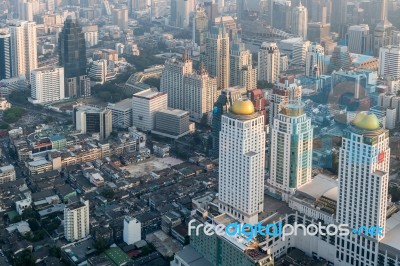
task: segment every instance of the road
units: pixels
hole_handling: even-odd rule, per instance
[[[44,109],[38,108],[31,105],[28,106],[21,104],[13,102],[11,102],[12,106],[17,107],[23,108],[23,109],[27,110],[27,112],[34,114],[36,114],[50,116],[56,119],[62,120],[71,119],[72,117],[70,115],[62,113],[59,113],[55,111]]]

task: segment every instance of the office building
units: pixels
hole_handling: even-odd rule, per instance
[[[70,242],[74,242],[84,238],[89,235],[89,225],[90,227],[89,218],[89,201],[81,199],[80,202],[76,202],[66,205],[64,209],[64,235],[66,240]]]
[[[244,87],[249,90],[253,90],[253,89],[257,88],[257,83],[258,77],[257,72],[257,68],[255,68],[251,65],[246,65],[244,66],[243,66],[239,74],[239,86]]]
[[[114,104],[109,104],[108,109],[111,110],[112,114],[112,120],[113,128],[119,128],[126,129],[132,126],[133,119],[132,106],[132,100],[133,99],[129,98]]]
[[[347,39],[347,43],[349,50],[350,53],[364,54],[371,55],[372,53],[372,37],[369,31],[369,26],[366,24],[363,24],[359,25],[353,25],[349,27],[347,35],[348,35]]]
[[[291,32],[295,35],[302,37],[304,41],[305,39],[306,41],[307,37],[308,15],[307,8],[303,6],[301,1],[299,1],[299,5],[293,8],[292,12],[291,25]]]
[[[212,113],[212,129],[213,151],[213,156],[217,158],[219,155],[219,145],[220,133],[222,125],[222,116],[227,113],[228,113],[231,108],[232,104],[236,101],[247,95],[247,89],[239,86],[230,87],[221,91],[221,93],[218,98],[214,105]]]
[[[383,47],[380,49],[379,58],[379,69],[378,74],[383,77],[390,78],[396,80],[400,79],[400,46],[385,46],[387,47]]]
[[[224,89],[229,87],[230,75],[230,62],[229,51],[230,45],[229,34],[227,30],[222,23],[217,26],[213,26],[208,34],[206,39],[205,62],[204,62],[210,76],[216,77],[217,81],[217,85],[219,89]]]
[[[230,86],[235,86],[240,85],[242,71],[244,66],[247,66],[252,65],[252,53],[248,50],[245,47],[244,43],[241,42],[238,37],[237,37],[233,43],[230,53]]]
[[[0,184],[3,184],[11,181],[15,181],[16,179],[16,174],[14,166],[10,164],[11,165],[8,165],[0,167]]]
[[[141,240],[141,223],[135,218],[129,217],[131,216],[127,216],[124,218],[123,235],[123,241],[128,245],[132,245],[137,242]]]
[[[307,7],[309,19],[311,21],[317,22],[321,22],[323,24],[330,23],[331,19],[332,9],[332,1],[330,0],[309,0],[305,1],[303,0],[303,3],[305,3]]]
[[[304,41],[296,42],[294,45],[293,43],[292,58],[291,64],[299,66],[305,66],[308,48],[310,45],[311,44],[310,41],[306,41],[302,40]]]
[[[388,21],[388,0],[380,0],[378,1],[380,10],[379,17],[379,21],[376,26],[374,30],[374,34],[373,47],[374,56],[379,56],[379,52],[381,47],[387,46],[392,44],[392,40],[394,27],[393,27],[392,23]]]
[[[209,27],[211,28],[214,24],[215,18],[219,16],[218,5],[218,3],[216,3],[212,0],[207,0],[209,1],[204,2],[204,6],[205,12],[209,20]]]
[[[128,29],[128,11],[126,8],[123,8],[119,9],[114,9],[112,12],[112,24],[118,26],[121,30],[125,30]]]
[[[271,43],[263,42],[258,52],[258,67],[257,71],[258,75],[258,80],[265,81],[270,83],[274,83],[277,79],[280,73],[280,52],[276,43]]]
[[[170,25],[176,27],[185,29],[189,27],[190,17],[191,13],[194,11],[195,7],[195,0],[171,0],[170,17]]]
[[[132,98],[132,106],[133,120],[132,124],[137,128],[144,131],[151,131],[154,127],[154,117],[156,112],[160,110],[167,109],[167,105],[168,97],[166,93],[162,92],[153,91],[150,89],[148,89],[134,94]]]
[[[324,74],[325,72],[325,58],[324,49],[320,44],[316,43],[312,43],[308,48],[306,60],[306,76],[313,77],[319,77],[319,76]]]
[[[331,22],[333,30],[337,32],[342,32],[347,22],[347,4],[348,0],[334,0],[336,1],[332,1],[332,9]]]
[[[264,117],[262,114],[255,112],[254,105],[250,100],[241,99],[234,102],[231,108],[231,112],[223,115],[221,124],[220,139],[219,176],[219,210],[242,222],[253,224],[258,223],[258,214],[263,211],[264,189],[265,141]]]
[[[349,126],[342,141],[342,146],[340,150],[339,171],[339,183],[338,206],[336,214],[336,219],[339,224],[348,224],[350,228],[369,227],[374,226],[383,228],[382,234],[377,234],[369,238],[381,241],[385,236],[386,219],[389,173],[390,154],[389,141],[389,131],[381,128],[378,119],[375,114],[370,114],[362,112],[357,115]],[[372,240],[369,245],[363,245],[356,238],[347,235],[344,239],[344,246],[355,246],[355,248],[339,249],[337,255],[343,259],[349,256],[354,259],[354,263],[359,265],[368,264],[377,265],[378,257],[374,254],[373,259],[369,254],[376,253],[376,243]],[[355,256],[362,253],[369,255],[361,256]]]
[[[167,17],[169,14],[170,2],[172,1],[168,0],[151,0],[150,9],[150,17],[152,20],[158,18],[163,17]]]
[[[20,20],[29,21],[33,21],[34,10],[35,2],[31,0],[17,0],[17,7],[18,19]]]
[[[24,75],[28,81],[29,80],[31,71],[37,68],[37,45],[36,26],[35,22],[20,21],[16,21],[11,23],[9,27],[10,31],[11,39],[11,49],[12,71],[12,75],[15,76]]]
[[[193,64],[191,59],[186,50],[183,55],[181,60],[174,58],[169,59],[165,62],[164,69],[161,76],[160,87],[160,91],[168,94],[168,106],[172,108],[179,109],[185,109],[185,99],[184,76],[189,75],[193,73]]]
[[[199,123],[212,111],[214,103],[215,103],[219,95],[220,90],[218,90],[217,86],[217,82],[216,78],[210,77],[203,64],[197,73],[189,74],[184,77],[184,92],[185,90],[184,101],[185,105],[183,109],[189,112],[190,118],[193,121]]]
[[[4,79],[8,79],[12,77],[13,76],[12,61],[12,57],[11,59],[12,53],[11,49],[12,47],[11,40],[11,36],[8,30],[9,29],[0,29],[0,80]]]
[[[193,40],[193,44],[196,44],[199,48],[200,52],[204,53],[205,49],[206,39],[207,33],[209,26],[209,20],[205,12],[205,9],[201,8],[197,8],[195,12],[193,18],[193,31],[192,36]]]
[[[330,24],[323,24],[320,22],[309,22],[307,28],[307,41],[321,43],[325,41],[330,39]]]
[[[108,63],[106,59],[100,59],[102,60],[97,60],[92,62],[89,67],[88,76],[93,84],[104,84],[107,80],[107,69]]]
[[[270,191],[285,201],[289,201],[289,196],[294,194],[298,188],[310,182],[312,175],[312,159],[313,129],[311,123],[311,119],[307,117],[301,104],[288,102],[290,103],[283,106],[278,114],[274,119],[274,122],[270,129],[271,140],[270,149],[270,163],[269,167],[270,171],[269,188]]]
[[[64,79],[64,67],[50,67],[48,68],[41,68],[32,70],[30,79],[31,89],[31,99],[32,103],[39,104],[47,103],[57,101],[64,99],[65,92]]]
[[[223,24],[225,28],[229,34],[229,38],[230,42],[233,40],[236,40],[238,36],[238,32],[240,31],[240,27],[239,29],[238,26],[237,22],[233,16],[220,16],[216,18],[215,17],[214,25],[217,26]],[[232,43],[229,45],[232,46]]]
[[[158,135],[169,138],[177,139],[189,133],[194,131],[194,123],[189,122],[189,112],[187,111],[176,109],[169,108],[156,111],[154,117],[154,127],[151,133]]]
[[[274,123],[276,117],[279,113],[281,111],[282,107],[290,103],[301,103],[301,91],[302,87],[294,77],[295,76],[281,76],[274,85],[272,93],[269,99],[270,104],[269,113],[269,124],[271,127]]]
[[[86,26],[82,27],[82,31],[84,32],[84,35],[86,43],[86,47],[90,48],[88,47],[96,46],[98,43],[99,38],[97,37],[99,36],[98,27],[97,25],[89,25],[91,26]]]
[[[59,36],[59,62],[60,66],[64,67],[65,79],[65,97],[85,97],[90,96],[90,80],[87,76],[87,72],[86,43],[84,33],[76,20],[69,16],[66,20],[63,28]]]
[[[128,0],[128,10],[131,15],[137,11],[141,11],[145,9],[146,9],[147,5],[147,1],[139,0]]]
[[[95,133],[99,134],[100,139],[107,139],[110,135],[112,131],[112,114],[111,110],[103,109],[95,106],[83,105],[74,107],[73,115],[75,128],[83,134],[90,133]]]
[[[335,70],[342,70],[346,71],[350,70],[350,69],[352,65],[352,60],[347,46],[336,46],[333,51],[328,69],[329,73]]]
[[[291,1],[287,0],[283,0],[281,1],[272,1],[272,26],[275,28],[285,31],[290,32],[292,14]]]

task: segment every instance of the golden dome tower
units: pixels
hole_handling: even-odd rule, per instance
[[[248,99],[239,99],[233,103],[231,108],[231,112],[237,115],[250,115],[254,113],[255,111],[255,109],[253,103]]]

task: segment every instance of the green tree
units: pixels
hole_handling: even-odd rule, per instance
[[[96,249],[98,254],[100,254],[107,250],[109,247],[109,245],[105,239],[101,237],[97,238],[94,244],[94,248]]]
[[[19,254],[19,256],[14,259],[14,261],[13,265],[16,266],[33,266],[35,265],[35,261],[30,250],[25,250]]]
[[[389,188],[389,193],[392,197],[392,202],[396,202],[400,201],[400,188],[396,186],[392,186],[390,187]]]
[[[149,85],[158,89],[159,91],[160,87],[160,78],[149,78],[147,79],[143,82]]]
[[[115,192],[110,188],[104,188],[102,192],[101,193],[102,196],[108,199],[113,199],[115,195]]]
[[[61,249],[60,247],[52,246],[49,250],[49,252],[50,256],[58,258],[61,258]]]
[[[3,121],[10,124],[10,123],[14,123],[18,121],[25,113],[26,112],[25,109],[18,107],[12,107],[12,108],[5,110],[3,114]]]
[[[7,123],[3,121],[0,121],[0,129],[7,130],[11,129],[10,128],[10,125]]]

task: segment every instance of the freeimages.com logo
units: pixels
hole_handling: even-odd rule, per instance
[[[303,224],[293,223],[295,224],[287,224],[283,225],[282,220],[276,224],[270,224],[264,225],[260,222],[253,225],[245,223],[239,223],[237,222],[226,225],[222,224],[213,225],[215,224],[203,224],[193,225],[197,220],[190,220],[188,228],[188,232],[189,236],[192,235],[192,230],[196,230],[194,232],[197,237],[202,229],[205,235],[210,236],[215,234],[220,235],[237,236],[243,236],[246,240],[250,240],[257,236],[257,235],[274,237],[281,236],[283,241],[289,236],[295,236],[301,233],[305,236],[314,236],[319,235],[326,236],[332,236],[336,235],[345,236],[351,234],[351,233],[359,235],[363,234],[370,237],[383,236],[383,228],[379,226],[369,226],[371,227],[362,226],[358,228],[350,230],[348,224],[340,224],[338,225],[334,224],[324,225],[320,222],[317,224],[310,224],[306,226]]]

